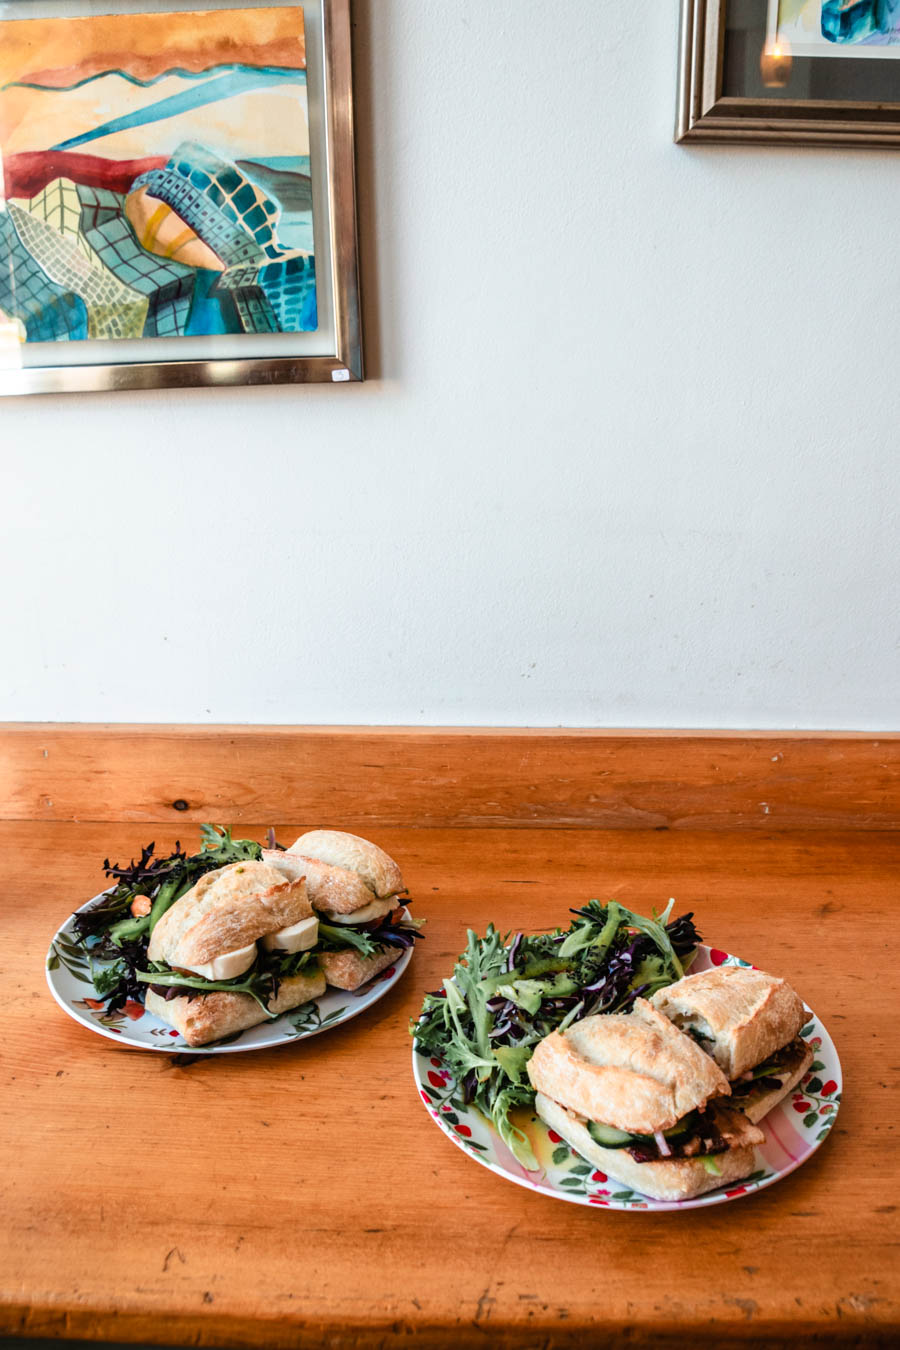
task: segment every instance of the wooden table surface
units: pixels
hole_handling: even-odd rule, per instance
[[[175,842],[164,826],[1,821],[3,948],[2,1239],[0,1328],[5,1334],[231,1346],[541,1346],[786,1343],[806,1337],[841,1345],[898,1343],[897,1050],[892,1034],[898,994],[896,887],[900,834],[874,831],[761,833],[531,829],[382,829],[376,839],[401,862],[427,934],[403,980],[369,1014],[313,1040],[259,1053],[193,1060],[124,1050],[68,1019],[49,996],[42,968],[49,938],[68,912],[103,887],[102,858],[129,858],[154,834],[161,849]],[[677,1213],[595,1211],[530,1193],[476,1165],[439,1132],[419,1101],[411,1076],[409,1020],[464,946],[466,926],[537,929],[568,922],[568,906],[613,896],[646,913],[672,896],[679,910],[693,909],[705,939],[790,978],[829,1028],[841,1058],[846,1092],[836,1128],[811,1161],[771,1188],[720,1207]],[[307,826],[297,822],[277,828],[284,840]],[[241,826],[240,834],[263,838],[264,826]]]

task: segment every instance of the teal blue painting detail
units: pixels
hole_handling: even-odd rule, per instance
[[[821,14],[821,35],[830,42],[842,44],[863,43],[867,45],[890,45],[900,42],[900,0],[823,0]]]
[[[75,149],[84,144],[130,129],[167,119],[261,88],[289,83],[305,85],[305,71],[290,72],[263,70],[248,70],[238,67],[231,72],[200,84],[129,114],[121,116],[52,147],[60,151]],[[82,82],[76,87],[81,88],[86,82]]]

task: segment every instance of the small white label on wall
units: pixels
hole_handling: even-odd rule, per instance
[[[336,369],[332,371],[332,382],[345,382],[350,380],[350,374],[349,370],[343,369]]]

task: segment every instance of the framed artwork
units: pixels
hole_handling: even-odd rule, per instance
[[[349,0],[301,0],[293,4],[236,0],[0,0],[0,394],[311,381],[352,382],[362,378],[357,251]]]
[[[900,0],[682,0],[678,101],[675,140],[691,142],[741,141],[814,145],[900,148]]]

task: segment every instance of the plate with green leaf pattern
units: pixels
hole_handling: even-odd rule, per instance
[[[78,942],[71,915],[59,929],[50,944],[46,964],[47,981],[54,998],[67,1014],[88,1029],[130,1048],[196,1055],[204,1055],[250,1051],[286,1044],[324,1032],[359,1015],[385,995],[401,977],[411,959],[412,948],[398,949],[396,962],[353,993],[328,987],[324,995],[271,1020],[205,1046],[189,1046],[178,1032],[145,1009],[143,1004],[130,998],[120,1010],[109,1013],[93,983],[89,949]],[[102,897],[95,897],[76,912],[81,913],[93,906]]]

